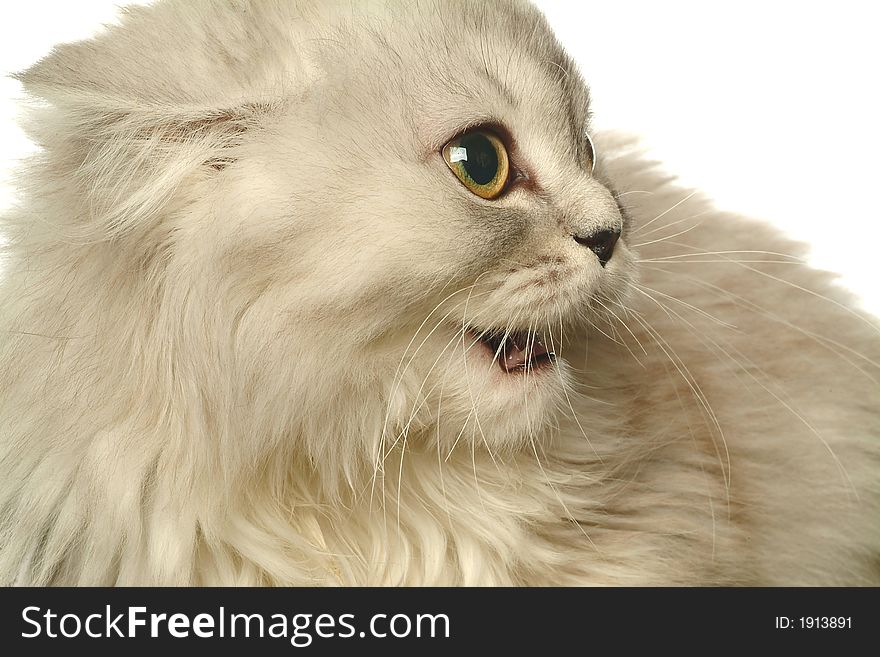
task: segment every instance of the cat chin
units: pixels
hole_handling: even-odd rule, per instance
[[[499,363],[499,354],[478,340],[474,330],[463,333],[458,329],[448,326],[442,335],[432,336],[433,346],[425,349],[420,373],[413,372],[410,387],[410,416],[404,419],[405,425],[422,427],[443,454],[474,445],[495,449],[519,448],[531,441],[544,441],[548,427],[556,424],[554,420],[566,402],[566,394],[571,384],[571,367],[564,359],[554,356],[528,366],[507,369]]]

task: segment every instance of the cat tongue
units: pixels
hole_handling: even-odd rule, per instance
[[[504,343],[503,349],[499,363],[504,370],[508,372],[526,369],[534,365],[535,361],[540,360],[549,353],[543,343],[533,335],[521,334],[510,335]]]

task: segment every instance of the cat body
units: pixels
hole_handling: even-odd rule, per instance
[[[828,274],[804,267],[801,248],[764,225],[724,213],[670,181],[625,138],[607,134],[589,142],[588,92],[536,9],[517,2],[168,2],[127,11],[122,24],[87,42],[64,45],[19,77],[36,102],[26,127],[42,149],[22,176],[22,206],[4,217],[7,246],[0,342],[0,581],[23,584],[260,585],[509,585],[880,584],[880,326],[858,312]],[[500,197],[481,199],[457,180],[441,153],[455,136],[485,127],[505,143],[515,175]],[[546,364],[516,370],[500,368],[485,339],[500,332],[547,342]],[[606,263],[585,245],[587,235],[620,234]]]

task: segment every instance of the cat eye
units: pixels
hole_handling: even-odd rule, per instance
[[[479,197],[489,200],[496,198],[506,189],[510,173],[509,158],[504,144],[498,136],[486,129],[474,129],[451,140],[443,149],[442,153],[445,161],[451,170],[468,189]]]
[[[589,133],[585,132],[587,152],[587,157],[589,161],[589,169],[591,174],[594,172],[596,155],[595,154],[595,147],[591,137]]]

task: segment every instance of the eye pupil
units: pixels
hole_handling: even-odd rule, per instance
[[[463,136],[460,141],[460,146],[465,149],[468,158],[462,161],[463,168],[474,182],[479,185],[486,185],[497,176],[499,163],[497,153],[493,144],[484,134],[476,132]]]

